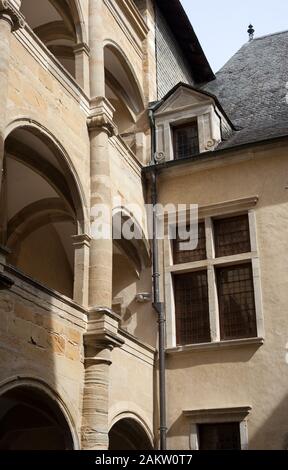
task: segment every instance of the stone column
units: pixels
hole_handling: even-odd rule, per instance
[[[91,156],[90,154],[91,176],[91,217],[92,225],[91,229],[90,260],[89,287],[89,304],[91,308],[96,307],[104,307],[111,308],[112,304],[112,264],[113,258],[112,223],[112,205],[110,164],[109,159],[109,136],[116,132],[116,128],[112,120],[114,110],[108,101],[104,97],[94,98],[92,111],[88,124],[90,134]],[[103,209],[101,219],[102,225],[108,227],[106,238],[96,238],[94,222],[93,217],[99,216],[99,204]]]
[[[108,433],[109,389],[109,367],[111,363],[111,353],[114,347],[120,346],[124,342],[118,339],[118,327],[120,318],[111,311],[112,301],[112,263],[113,259],[112,222],[112,201],[110,165],[109,156],[109,139],[117,130],[113,122],[114,109],[105,96],[105,82],[103,36],[103,0],[89,0],[90,93],[91,97],[90,110],[90,115],[87,122],[90,138],[91,219],[91,232],[89,274],[89,305],[87,331],[84,341],[85,365],[85,379],[83,397],[82,437],[82,448],[88,450],[107,450],[109,444]],[[101,220],[102,225],[110,227],[105,238],[95,237],[95,224],[99,215],[99,204],[103,210]]]
[[[93,235],[93,218],[99,206],[105,207],[105,213],[102,221],[104,225],[111,226],[112,219],[111,204],[111,180],[109,156],[109,137],[116,133],[116,128],[113,122],[114,109],[105,97],[104,45],[103,40],[104,35],[103,14],[103,0],[89,0],[89,36],[90,58],[90,91],[91,95],[90,114],[88,125],[90,137],[91,199],[91,216],[92,220],[90,254],[89,293],[89,304],[91,308],[98,307],[112,308],[112,264],[113,246],[111,234],[109,239],[96,239]]]
[[[74,290],[73,297],[74,301],[88,308],[89,292],[89,253],[91,238],[86,234],[81,234],[72,237],[74,249]]]
[[[88,96],[90,95],[90,88],[89,65],[89,59],[90,51],[88,46],[84,43],[80,43],[75,46],[73,50],[75,58],[75,77],[77,82],[83,89]]]
[[[99,309],[94,310],[96,311],[91,311],[89,317],[90,319],[87,333],[84,338],[85,358],[85,376],[83,400],[82,435],[82,450],[107,450],[109,446],[109,425],[108,421],[109,401],[109,368],[111,364],[111,353],[114,347],[120,346],[124,343],[117,336],[119,317],[110,311]]]
[[[10,51],[11,32],[16,30],[20,27],[24,27],[24,19],[15,6],[9,0],[0,0],[0,190],[1,192],[2,173],[4,154],[4,146],[6,123],[6,117],[7,101],[9,77]]]
[[[92,99],[100,96],[105,97],[105,81],[104,58],[104,46],[103,42],[104,38],[103,11],[103,0],[89,0],[89,36],[90,58],[90,92]]]

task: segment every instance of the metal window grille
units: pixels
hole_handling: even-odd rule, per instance
[[[240,428],[239,423],[235,422],[230,423],[208,424],[202,424],[198,425],[199,447],[200,450],[241,450]]]
[[[214,229],[215,249],[216,257],[220,257],[243,253],[250,252],[251,250],[248,215],[241,216],[233,217],[225,219],[214,220]]]
[[[174,275],[176,326],[176,336],[178,345],[193,344],[207,342],[211,342],[209,319],[208,284],[206,271],[199,271],[190,273],[178,275]]]
[[[199,154],[199,146],[198,125],[196,121],[195,122],[174,128],[173,132],[174,150],[174,158],[175,160],[192,157]]]
[[[257,337],[257,332],[255,304],[252,269],[251,263],[236,266],[219,268],[216,270],[218,294],[219,306],[220,328],[221,339],[226,340],[242,338]]]
[[[200,223],[198,227],[198,244],[196,249],[192,250],[181,250],[181,244],[187,240],[181,240],[179,236],[178,229],[177,230],[176,238],[173,242],[173,254],[174,264],[179,264],[198,261],[206,259],[206,244],[205,227],[205,223]],[[187,233],[189,229],[187,226]]]

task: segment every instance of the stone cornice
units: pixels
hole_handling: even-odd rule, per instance
[[[24,28],[25,26],[25,19],[23,15],[13,6],[9,0],[0,0],[0,19],[3,19],[7,21],[11,24],[12,31],[15,31],[20,28]]]
[[[143,40],[145,39],[149,31],[149,29],[146,23],[142,17],[140,11],[139,13],[138,9],[131,0],[127,0],[124,2],[117,0],[116,0],[123,10],[126,16],[129,20],[132,25],[139,35],[139,37]]]

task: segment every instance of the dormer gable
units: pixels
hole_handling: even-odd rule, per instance
[[[154,112],[157,140],[156,156],[159,161],[166,161],[180,158],[191,157],[197,154],[213,150],[217,148],[221,141],[226,140],[231,134],[234,128],[231,122],[215,96],[186,84],[180,83],[175,87],[158,103],[154,107]]]

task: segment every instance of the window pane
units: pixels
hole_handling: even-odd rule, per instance
[[[210,333],[209,316],[208,290],[207,277],[207,271],[201,271],[187,274],[174,275],[175,298],[176,328],[177,344],[179,345],[209,342],[211,341]]]
[[[216,270],[217,280],[219,305],[220,327],[221,339],[225,340],[242,338],[257,337],[257,331],[254,294],[252,268],[250,264],[244,264],[239,266],[220,268]]]
[[[240,432],[240,428],[239,423],[221,423],[219,424],[204,424],[198,425],[199,439],[199,450],[241,450]]]
[[[174,159],[181,159],[191,157],[199,154],[199,146],[198,129],[198,125],[196,121],[194,123],[176,128],[175,127],[173,131],[174,149]]]
[[[200,223],[198,229],[198,247],[194,250],[181,250],[180,245],[184,240],[180,240],[179,235],[177,229],[177,238],[173,242],[173,252],[174,264],[178,264],[198,261],[206,259],[206,246],[205,227],[205,223]],[[188,226],[187,231],[188,233],[189,228]]]
[[[228,256],[243,253],[250,252],[251,250],[249,227],[249,222],[248,215],[241,216],[218,220],[214,220],[214,227],[215,247],[216,257]]]

